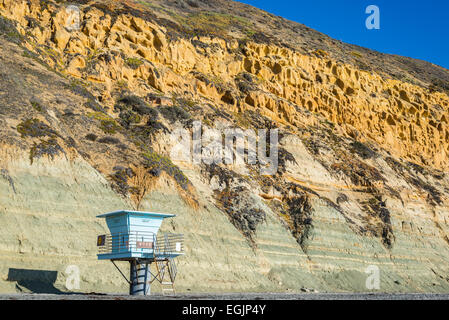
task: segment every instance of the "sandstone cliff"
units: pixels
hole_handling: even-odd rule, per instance
[[[163,228],[186,235],[187,255],[180,259],[178,291],[297,291],[307,288],[323,291],[365,291],[366,268],[373,264],[381,269],[381,292],[447,292],[449,288],[448,262],[449,256],[448,166],[449,140],[449,71],[421,61],[386,55],[340,43],[306,27],[231,1],[69,1],[81,10],[80,29],[67,29],[68,14],[66,1],[0,0],[0,134],[2,141],[0,160],[0,238],[0,291],[47,290],[39,278],[39,269],[57,272],[50,289],[63,292],[69,264],[80,266],[82,292],[126,292],[126,284],[110,264],[96,261],[96,236],[107,230],[96,214],[123,208],[171,212],[179,216]],[[181,127],[191,132],[196,120],[210,128],[279,129],[279,167],[275,175],[260,175],[261,164],[234,165],[194,164],[170,159],[171,133]],[[10,269],[35,269],[36,278],[31,281],[12,279]]]

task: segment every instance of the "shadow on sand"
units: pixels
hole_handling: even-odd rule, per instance
[[[27,289],[34,293],[57,294],[74,294],[72,293],[64,292],[58,289],[54,286],[55,280],[56,282],[58,272],[56,271],[41,270],[27,269],[23,269],[9,268],[8,276],[7,281],[13,281],[17,282],[16,286],[18,290],[22,291],[22,287]]]

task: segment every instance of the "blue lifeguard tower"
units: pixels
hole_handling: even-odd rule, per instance
[[[99,260],[110,260],[130,285],[130,295],[149,295],[150,291],[151,283],[156,280],[160,282],[164,294],[168,292],[174,292],[174,283],[177,273],[175,258],[184,254],[184,246],[183,235],[179,234],[159,233],[159,229],[164,219],[175,217],[175,214],[167,214],[147,212],[121,210],[103,214],[96,217],[101,218],[105,218],[110,234],[102,235],[98,236],[97,241],[99,252],[97,256]],[[130,265],[130,274],[129,281],[116,264],[115,261],[129,261]],[[155,263],[157,273],[153,274],[150,269],[151,263]]]

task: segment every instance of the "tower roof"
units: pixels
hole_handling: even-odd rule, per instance
[[[125,210],[117,210],[119,211],[115,211],[98,215],[97,218],[104,218],[112,216],[116,216],[124,214],[140,215],[142,216],[164,218],[170,218],[175,216],[175,214],[158,213],[150,212],[137,211]]]

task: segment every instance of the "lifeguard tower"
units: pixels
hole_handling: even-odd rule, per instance
[[[99,249],[98,260],[110,260],[125,279],[130,284],[130,295],[149,295],[151,285],[155,280],[161,283],[163,295],[170,292],[174,293],[174,283],[177,273],[175,258],[184,253],[183,235],[179,234],[159,233],[159,229],[164,219],[174,217],[174,214],[168,214],[122,210],[103,214],[96,217],[101,218],[105,218],[110,234],[103,235],[99,235],[97,241],[97,245]],[[115,261],[129,261],[130,265],[130,275],[129,280],[117,266]],[[150,269],[151,262],[156,264],[156,271],[154,275]]]

